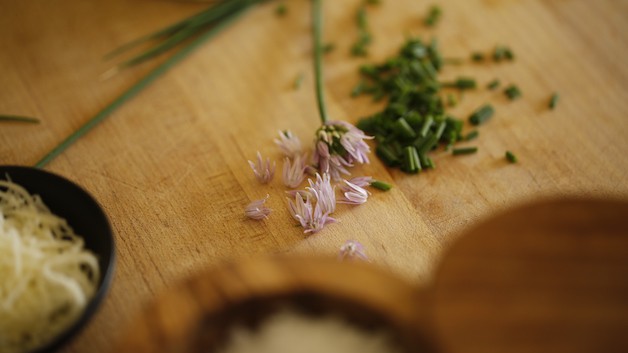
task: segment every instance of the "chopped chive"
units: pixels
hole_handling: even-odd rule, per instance
[[[61,142],[36,163],[35,167],[40,168],[44,167],[51,161],[85,134],[100,123],[114,111],[139,93],[174,65],[185,58],[198,47],[205,42],[216,35],[243,14],[254,2],[247,2],[237,10],[227,15],[223,18],[213,27],[202,34],[154,69],[118,97],[111,103],[99,112]]]
[[[429,27],[432,27],[436,25],[440,19],[442,12],[441,8],[433,4],[430,8],[426,18],[424,21],[425,25]]]
[[[365,0],[365,3],[369,5],[379,5],[381,2],[381,0]]]
[[[366,10],[366,6],[362,5],[358,9],[356,16],[356,21],[358,28],[358,39],[351,48],[351,54],[354,56],[367,56],[367,47],[371,42],[372,38],[368,28],[367,14]]]
[[[420,135],[423,137],[425,137],[430,129],[432,125],[434,122],[434,118],[430,115],[425,119],[423,124],[421,128]]]
[[[352,97],[355,97],[365,92],[366,92],[367,86],[365,82],[363,81],[361,81],[352,89],[351,94]]]
[[[445,121],[441,121],[437,127],[434,135],[437,141],[440,140],[444,131],[447,126],[447,122]]]
[[[383,181],[375,180],[371,182],[370,186],[383,191],[387,191],[391,189],[392,187],[392,185]]]
[[[408,123],[403,117],[402,117],[397,120],[396,125],[397,132],[402,136],[406,138],[412,138],[416,137],[416,133]]]
[[[499,87],[500,85],[500,81],[497,79],[495,79],[488,83],[487,87],[489,90],[493,90]]]
[[[467,89],[475,89],[476,87],[476,83],[475,79],[464,77],[460,77],[453,82],[442,83],[444,87],[450,87],[457,88],[462,90]]]
[[[485,56],[483,53],[479,52],[473,52],[471,56],[471,60],[475,62],[479,62],[484,61],[485,57]]]
[[[304,79],[304,77],[303,73],[299,73],[295,79],[294,82],[293,86],[295,90],[298,90],[301,86]]]
[[[399,161],[399,158],[397,154],[388,146],[384,144],[379,144],[376,148],[376,153],[379,158],[388,166],[394,166],[398,165]]]
[[[494,110],[492,106],[489,104],[487,104],[479,108],[474,112],[473,112],[469,118],[470,123],[474,125],[479,125],[483,123],[490,118],[494,114]]]
[[[464,148],[456,148],[452,150],[452,154],[455,155],[463,155],[476,153],[478,149],[477,147],[466,147]]]
[[[6,121],[19,122],[35,124],[40,123],[40,120],[36,118],[22,116],[8,115],[0,115],[0,121]]]
[[[421,169],[421,165],[418,154],[417,149],[413,146],[408,146],[404,148],[403,153],[404,162],[402,168],[405,172],[412,173],[418,173]]]
[[[447,98],[447,102],[448,106],[453,107],[455,107],[457,104],[457,100],[454,94],[448,94]]]
[[[464,60],[460,58],[443,58],[443,64],[457,65],[461,65],[464,64]]]
[[[479,131],[477,130],[473,130],[469,132],[464,138],[466,141],[470,141],[478,137],[479,135]]]
[[[504,90],[504,94],[511,100],[514,100],[520,98],[522,94],[519,88],[515,85],[510,85]]]
[[[557,103],[559,99],[559,95],[558,93],[554,93],[551,97],[549,103],[549,107],[550,109],[554,109],[555,108]]]
[[[286,4],[282,2],[283,3],[278,4],[276,8],[275,9],[275,14],[278,16],[284,16],[287,12],[287,8]]]
[[[510,61],[514,60],[514,54],[511,50],[511,49],[505,46],[496,46],[493,53],[493,60],[497,62],[499,62],[503,60],[510,60]]]
[[[511,163],[517,163],[518,160],[516,156],[510,151],[506,151],[505,154],[505,158]]]

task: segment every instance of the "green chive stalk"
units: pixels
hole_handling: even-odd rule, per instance
[[[254,1],[243,3],[243,6],[226,16],[213,27],[202,34],[154,69],[123,93],[107,106],[90,119],[60,143],[35,164],[35,167],[42,168],[64,151],[80,138],[100,123],[118,108],[126,102],[134,97],[159,77],[205,42],[216,35],[242,15]]]
[[[317,101],[321,121],[324,125],[329,120],[325,104],[322,79],[323,74],[322,69],[322,64],[323,46],[321,36],[323,18],[322,20],[321,0],[313,0],[313,26],[312,24],[314,47],[314,62],[315,78]]]

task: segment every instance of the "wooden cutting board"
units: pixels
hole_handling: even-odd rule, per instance
[[[435,29],[426,29],[421,22],[432,2],[406,0],[386,1],[367,10],[374,39],[369,58],[353,59],[347,52],[357,37],[355,14],[361,0],[325,1],[325,38],[337,48],[325,57],[325,88],[332,117],[352,122],[381,108],[365,97],[352,99],[349,92],[358,81],[357,69],[360,64],[380,61],[395,53],[407,34],[438,38],[445,56],[467,58],[473,50],[488,52],[497,44],[508,44],[516,54],[515,63],[449,65],[442,74],[443,80],[465,74],[476,78],[482,87],[494,78],[520,86],[524,97],[512,103],[501,93],[482,89],[466,94],[451,113],[465,119],[474,108],[491,101],[498,112],[480,131],[476,155],[453,157],[445,153],[434,154],[437,170],[411,176],[384,167],[374,156],[372,164],[353,169],[354,175],[369,175],[395,185],[389,193],[374,191],[366,206],[339,208],[336,215],[341,222],[307,238],[289,217],[280,177],[267,186],[257,184],[246,162],[258,151],[280,162],[280,154],[272,141],[278,130],[290,129],[306,143],[319,125],[313,88],[309,1],[289,1],[286,17],[276,17],[274,1],[251,10],[244,18],[186,59],[47,166],[88,189],[104,206],[116,231],[119,260],[112,290],[100,313],[78,339],[66,348],[65,352],[108,352],[125,322],[158,291],[207,266],[260,253],[335,254],[346,239],[360,240],[375,263],[393,270],[417,285],[427,281],[442,250],[466,227],[507,207],[540,197],[564,195],[628,198],[627,119],[628,69],[624,63],[628,50],[628,1],[544,1],[454,0],[441,4],[445,15]],[[106,53],[121,44],[205,8],[203,3],[166,1],[1,1],[0,9],[0,61],[0,113],[38,116],[43,122],[38,125],[0,123],[0,164],[31,165],[158,63],[149,63],[104,80],[99,77],[114,64],[101,58]],[[268,195],[273,215],[262,223],[244,219],[245,204]],[[555,111],[546,108],[551,93],[560,92],[561,99]],[[521,162],[508,165],[503,156],[506,149],[516,153]],[[294,90],[293,81],[303,73],[302,88]]]

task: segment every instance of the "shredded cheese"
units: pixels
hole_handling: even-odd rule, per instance
[[[32,195],[21,186],[8,180],[0,180],[0,353],[21,353],[29,351],[47,343],[76,320],[84,310],[89,300],[95,293],[100,275],[98,263],[95,255],[85,249],[83,239],[74,233],[65,220],[53,214],[37,195]]]

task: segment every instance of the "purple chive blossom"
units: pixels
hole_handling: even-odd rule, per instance
[[[267,158],[264,162],[260,153],[258,150],[257,155],[257,164],[249,160],[248,162],[254,173],[256,178],[260,183],[265,184],[271,181],[274,175],[275,169],[275,162],[272,163],[272,167],[271,164],[270,159]]]
[[[322,212],[320,205],[317,203],[313,206],[311,197],[308,195],[304,198],[298,193],[294,200],[288,199],[290,213],[295,220],[297,220],[304,229],[304,233],[309,233],[313,234],[323,229],[325,225],[336,222],[335,218],[329,217],[329,213]]]
[[[339,187],[343,195],[338,201],[338,203],[342,203],[356,205],[362,204],[366,202],[368,198],[369,192],[363,188],[346,180],[343,180],[344,184]]]
[[[308,180],[310,187],[306,188],[315,200],[323,213],[331,214],[335,211],[336,203],[335,191],[335,187],[331,187],[330,175],[325,172],[321,178],[321,174],[316,174],[316,180],[314,183],[311,178]]]
[[[264,219],[268,217],[272,210],[264,205],[269,196],[268,194],[264,199],[256,200],[252,201],[245,209],[245,215],[249,218],[256,220],[260,220]]]
[[[275,144],[279,147],[284,155],[289,158],[294,158],[302,154],[301,140],[297,136],[293,135],[291,131],[286,130],[279,132],[279,138],[274,139]]]
[[[338,255],[339,260],[354,260],[358,259],[361,260],[368,261],[364,248],[362,244],[356,241],[352,240],[348,240],[347,242],[340,247],[339,256]]]
[[[313,163],[318,166],[319,170],[324,173],[329,173],[334,180],[341,180],[341,174],[350,174],[346,167],[351,167],[355,163],[369,163],[368,155],[371,150],[364,140],[373,138],[366,135],[360,130],[348,123],[341,121],[331,121],[326,123],[317,130],[315,152],[313,158]]]
[[[371,185],[371,184],[374,180],[372,177],[368,176],[365,176],[361,177],[356,177],[348,180],[348,182],[349,182],[360,187],[364,188]]]
[[[296,155],[292,161],[286,157],[284,161],[283,170],[283,181],[286,186],[290,188],[295,188],[299,186],[303,181],[305,177],[306,166],[305,163],[305,156]]]

